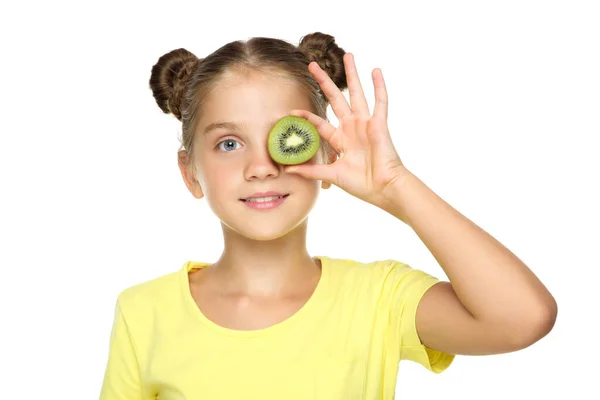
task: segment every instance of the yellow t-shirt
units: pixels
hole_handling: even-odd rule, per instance
[[[420,342],[415,325],[416,308],[423,293],[441,280],[393,259],[368,263],[318,256],[322,265],[321,278],[312,296],[300,310],[284,321],[264,329],[249,331],[233,330],[217,325],[203,315],[194,300],[189,289],[188,273],[211,263],[187,261],[180,270],[126,289],[117,298],[106,369],[99,400],[159,400],[241,399],[280,400],[393,399],[400,359],[411,360],[436,373],[442,373],[452,362],[455,356],[427,348]]]

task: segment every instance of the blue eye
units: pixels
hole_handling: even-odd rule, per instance
[[[219,143],[218,144],[217,146],[220,150],[221,148],[221,144],[226,143],[228,148],[231,150],[235,150],[236,149],[231,149],[231,143],[240,143],[235,140],[231,139],[227,139]],[[226,151],[224,152],[228,152],[230,151]]]

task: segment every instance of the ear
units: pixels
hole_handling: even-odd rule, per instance
[[[201,199],[204,195],[201,186],[195,176],[194,176],[192,163],[190,162],[189,157],[186,151],[183,150],[178,153],[178,165],[182,175],[184,181],[188,189],[196,199]]]

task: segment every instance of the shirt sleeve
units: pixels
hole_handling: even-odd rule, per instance
[[[400,360],[410,360],[418,363],[434,373],[439,374],[448,368],[456,356],[426,347],[419,338],[416,327],[416,313],[419,302],[427,290],[441,281],[435,277],[421,270],[411,268],[409,265],[399,262],[393,262],[388,268],[383,285],[383,298],[388,299],[390,306],[388,333],[388,350]]]
[[[135,349],[125,317],[122,309],[120,295],[116,303],[109,347],[108,359],[106,367],[100,395],[100,400],[137,400],[141,399],[141,377],[139,365]]]

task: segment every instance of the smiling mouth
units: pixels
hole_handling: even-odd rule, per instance
[[[279,199],[285,198],[289,196],[289,194],[285,194],[287,195],[277,196],[268,196],[260,198],[256,198],[240,199],[241,201],[248,202],[258,202],[256,203],[263,202],[268,202],[273,201]]]

